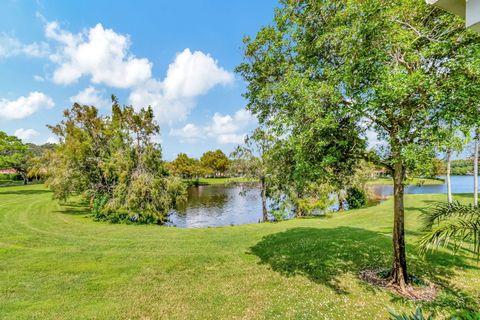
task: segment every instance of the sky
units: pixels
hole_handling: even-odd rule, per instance
[[[261,27],[272,22],[276,0],[253,0],[231,1],[218,0],[91,1],[1,0],[2,9],[0,15],[0,129],[25,141],[40,144],[57,141],[46,125],[56,125],[62,118],[62,112],[75,102],[97,106],[102,114],[109,115],[110,97],[114,93],[123,104],[131,104],[136,108],[152,106],[161,129],[161,136],[156,138],[161,142],[164,158],[171,161],[181,151],[198,158],[205,151],[219,148],[228,154],[256,125],[256,119],[245,109],[246,101],[242,96],[245,91],[245,83],[233,70],[242,60],[242,38],[246,35],[254,35]]]

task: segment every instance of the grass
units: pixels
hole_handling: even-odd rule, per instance
[[[370,267],[386,267],[390,266],[391,248],[392,201],[388,200],[376,206],[320,219],[300,219],[275,223],[204,229],[182,229],[154,226],[117,225],[92,221],[84,207],[74,202],[62,206],[51,200],[51,193],[41,185],[0,188],[0,319],[298,319],[387,319],[389,309],[400,311],[414,311],[415,304],[385,291],[374,288],[360,281],[357,276],[360,270]],[[445,195],[408,195],[406,201],[407,252],[411,272],[439,283],[444,288],[438,300],[424,305],[424,309],[441,314],[450,312],[449,308],[479,308],[480,294],[479,264],[463,250],[454,255],[445,250],[421,258],[414,244],[418,236],[418,215],[434,201],[444,200]],[[457,195],[458,200],[470,200],[468,195]]]
[[[428,178],[414,178],[408,182],[411,185],[434,185],[443,184],[446,182],[442,179]],[[393,185],[393,182],[391,178],[385,177],[381,177],[379,178],[373,179],[368,181],[367,184],[372,185]]]
[[[217,178],[201,178],[197,181],[199,185],[218,185],[222,184],[239,183],[245,183],[256,182],[256,180],[251,178],[241,177],[221,177]],[[197,182],[196,180],[186,180],[188,184],[195,185]]]

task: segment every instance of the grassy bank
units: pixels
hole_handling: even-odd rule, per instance
[[[190,185],[218,185],[222,184],[241,183],[245,183],[256,182],[257,180],[251,178],[239,177],[231,177],[225,178],[222,177],[218,178],[201,178],[197,181],[198,180],[184,180]]]
[[[392,201],[388,200],[377,206],[319,219],[302,219],[276,223],[205,229],[182,229],[154,226],[115,225],[92,221],[84,207],[75,202],[61,207],[42,185],[0,188],[0,319],[284,319],[387,319],[390,307],[399,311],[414,309],[414,303],[369,286],[358,279],[359,270],[369,267],[386,267],[390,266],[391,248]],[[439,298],[426,306],[442,314],[448,306],[477,306],[480,299],[479,264],[462,250],[456,255],[443,251],[421,258],[415,249],[414,243],[418,236],[418,215],[434,201],[444,199],[444,195],[408,195],[406,201],[407,249],[411,272],[441,284],[444,288]],[[470,196],[456,196],[457,200],[468,200]]]
[[[428,178],[414,178],[409,181],[410,186],[411,185],[434,185],[443,184],[446,182],[442,179]],[[383,178],[379,178],[368,181],[367,184],[372,185],[393,185],[393,182],[391,178],[387,178],[381,177]]]

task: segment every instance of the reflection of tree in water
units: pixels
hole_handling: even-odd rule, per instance
[[[188,200],[185,204],[178,208],[178,213],[185,213],[188,208],[216,208],[220,209],[224,207],[228,201],[229,197],[230,190],[224,186],[193,186],[188,188]]]

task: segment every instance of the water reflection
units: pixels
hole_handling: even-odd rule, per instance
[[[260,190],[250,187],[246,189],[238,185],[211,185],[207,186],[190,187],[188,190],[188,200],[187,204],[171,214],[169,225],[180,227],[196,228],[235,225],[261,222],[262,216]],[[469,193],[473,192],[473,177],[469,176],[452,176],[452,189],[454,193]],[[446,184],[440,184],[438,185],[424,185],[418,186],[414,185],[406,187],[406,193],[412,194],[447,193]],[[393,186],[389,185],[373,185],[371,187],[376,197],[381,198],[391,195],[393,191]],[[338,205],[334,205],[331,209],[335,209]],[[239,194],[244,191],[244,195]]]
[[[186,205],[180,208],[169,217],[170,221],[170,225],[189,228],[222,226],[255,223],[259,222],[262,218],[261,201],[259,190],[255,188],[244,189],[242,186],[211,185],[207,186],[190,187],[188,190],[188,201]],[[239,194],[244,191],[243,195]]]

